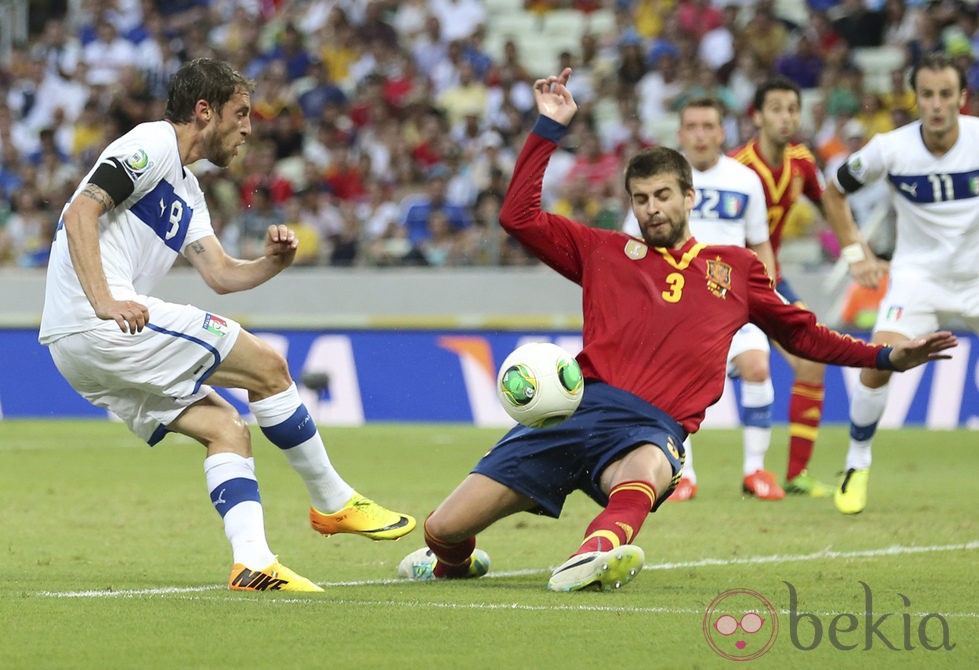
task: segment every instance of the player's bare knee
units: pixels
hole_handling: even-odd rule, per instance
[[[289,388],[293,382],[286,359],[270,349],[264,353],[258,366],[261,372],[248,390],[255,396],[262,398],[268,397],[282,392]]]
[[[763,361],[750,361],[742,365],[739,371],[742,380],[745,382],[759,383],[764,382],[770,378],[770,371],[767,362]]]
[[[860,371],[860,382],[865,386],[872,389],[881,388],[889,382],[892,372],[887,370],[879,370],[866,368]]]
[[[454,543],[466,539],[465,535],[459,538],[455,536],[459,533],[454,533],[450,525],[444,523],[448,515],[440,512],[440,509],[435,509],[426,519],[423,526],[424,532],[426,538],[434,538],[441,542]]]

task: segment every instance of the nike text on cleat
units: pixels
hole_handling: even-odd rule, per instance
[[[399,564],[397,573],[400,577],[416,581],[427,581],[436,579],[434,571],[437,560],[430,548],[423,547],[407,555]],[[477,578],[486,574],[490,566],[490,558],[486,552],[477,548],[470,557],[468,572],[463,578]]]
[[[785,497],[785,491],[779,486],[773,473],[769,471],[760,469],[744,477],[742,490],[744,494],[752,495],[761,500],[779,500]]]
[[[693,481],[687,478],[681,478],[674,490],[666,500],[670,502],[682,502],[694,498],[697,492],[697,486]]]
[[[279,562],[276,562],[262,570],[252,570],[240,563],[234,564],[229,580],[229,589],[245,591],[268,591],[272,590],[302,592],[322,592],[323,589],[309,580],[297,574]]]
[[[833,488],[830,486],[821,482],[811,475],[808,470],[804,470],[795,477],[785,483],[784,490],[786,494],[807,496],[817,498],[830,497],[833,493]]]
[[[553,571],[547,586],[549,590],[561,592],[579,591],[588,589],[610,591],[617,589],[633,580],[640,572],[644,563],[644,552],[640,547],[633,545],[623,545],[606,552],[593,552],[575,555]]]
[[[415,519],[408,515],[391,511],[357,493],[342,508],[334,514],[325,514],[312,507],[310,509],[310,523],[315,530],[327,536],[342,533],[356,534],[375,540],[396,540],[412,531],[416,525]]]
[[[834,499],[835,506],[842,514],[856,514],[862,512],[866,506],[867,500],[869,477],[869,468],[861,469],[849,468],[843,476],[839,487],[835,490]]]

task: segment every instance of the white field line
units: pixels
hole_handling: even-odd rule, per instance
[[[702,567],[717,567],[825,560],[885,557],[934,552],[972,551],[979,549],[979,539],[961,544],[922,546],[907,546],[895,545],[885,548],[842,552],[829,549],[807,554],[787,555],[783,554],[727,559],[707,558],[696,561],[647,565],[643,570],[672,570]],[[448,609],[472,609],[536,611],[540,610],[555,611],[565,610],[681,614],[698,614],[701,610],[652,607],[610,607],[581,604],[575,605],[552,605],[538,606],[513,603],[458,603],[403,601],[353,601],[329,599],[330,605],[384,605],[406,608],[426,607]],[[37,596],[53,598],[98,598],[158,596],[176,596],[182,598],[199,599],[199,594],[226,589],[224,585],[192,587],[169,587],[110,591],[98,590],[59,592],[41,591]],[[325,588],[408,584],[402,579],[371,580],[321,583]],[[532,575],[550,572],[544,569],[527,569],[491,573],[483,579]],[[943,613],[944,617],[979,618],[979,612]],[[303,599],[292,601],[312,604],[317,601]],[[284,594],[267,595],[285,601]],[[824,612],[816,614],[831,616],[836,612]]]

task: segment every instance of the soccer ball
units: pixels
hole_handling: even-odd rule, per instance
[[[559,424],[572,415],[580,404],[583,394],[583,380],[580,368],[574,357],[562,348],[552,343],[537,342],[522,345],[509,354],[501,365],[497,379],[497,393],[503,407],[509,416],[519,423],[532,428],[552,427]]]

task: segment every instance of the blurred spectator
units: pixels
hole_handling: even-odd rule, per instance
[[[735,46],[736,36],[740,31],[738,26],[739,8],[737,4],[726,4],[723,9],[720,25],[705,32],[699,42],[698,51],[699,58],[710,68],[716,71],[733,60],[735,56]]]
[[[253,205],[253,195],[260,189],[264,190],[273,203],[279,205],[284,204],[292,195],[295,189],[290,181],[277,174],[276,170],[275,151],[274,144],[267,142],[256,142],[251,149],[244,156],[245,169],[247,176],[242,180],[240,190],[240,201],[242,207],[248,208]]]
[[[743,42],[746,48],[754,54],[763,68],[769,70],[785,50],[788,43],[789,34],[786,28],[776,17],[773,9],[771,0],[759,0],[757,4],[753,15],[742,31]]]
[[[796,83],[802,89],[813,89],[818,87],[820,76],[824,67],[824,60],[810,36],[804,32],[798,38],[795,48],[785,53],[776,60],[774,67],[775,72],[785,76]]]
[[[838,16],[833,21],[833,26],[835,30],[847,43],[851,48],[870,47],[875,47],[883,44],[884,30],[884,14],[880,11],[872,10],[867,7],[866,0],[843,0],[834,13]]]
[[[465,207],[449,201],[447,197],[447,186],[450,175],[448,169],[443,166],[438,166],[429,171],[424,193],[408,195],[401,203],[402,215],[400,224],[406,231],[408,241],[417,248],[422,241],[428,239],[431,235],[429,224],[432,212],[443,212],[450,229],[460,230],[471,226],[471,218]]]
[[[429,0],[429,9],[438,19],[441,26],[443,39],[449,42],[456,40],[463,40],[471,36],[476,29],[486,21],[486,10],[481,0]]]
[[[310,77],[303,88],[299,93],[296,100],[303,117],[308,121],[318,120],[327,106],[332,105],[345,106],[347,102],[347,97],[341,88],[329,78],[330,70],[325,64],[313,64],[310,68]]]
[[[70,79],[74,74],[78,63],[82,57],[82,45],[78,38],[68,32],[66,22],[63,17],[50,17],[45,20],[42,32],[31,54],[32,60],[43,62],[46,70],[51,73],[59,76],[63,79]]]
[[[103,19],[98,22],[95,39],[84,46],[83,50],[82,59],[88,66],[87,77],[87,84],[109,86],[118,82],[123,68],[132,66],[138,59],[138,53],[133,45],[129,41],[118,35],[117,29],[109,20]]]
[[[260,258],[264,253],[264,242],[269,225],[279,225],[286,222],[283,207],[273,201],[269,187],[265,185],[259,185],[251,192],[251,203],[240,214],[235,223],[237,230],[237,248],[242,258],[249,259]]]
[[[410,52],[420,71],[431,74],[439,63],[446,58],[448,50],[448,41],[443,38],[440,21],[436,16],[430,15],[426,18],[424,31],[410,42]]]
[[[364,183],[369,174],[369,158],[362,157],[345,144],[336,145],[331,153],[331,160],[323,175],[323,181],[330,191],[338,200],[344,201],[360,199],[367,192]]]
[[[697,42],[708,32],[724,25],[724,18],[721,11],[708,0],[680,0],[676,8],[677,23],[680,29]]]
[[[16,263],[23,267],[42,267],[46,265],[50,246],[53,239],[56,217],[43,206],[41,195],[36,189],[29,187],[19,190],[14,194],[12,210],[5,227],[9,253]]]
[[[450,127],[461,123],[466,116],[473,115],[480,119],[487,108],[488,94],[487,87],[477,77],[475,71],[470,63],[463,61],[460,65],[458,72],[458,79],[456,83],[445,88],[437,97],[435,101],[437,107],[445,113]]]

